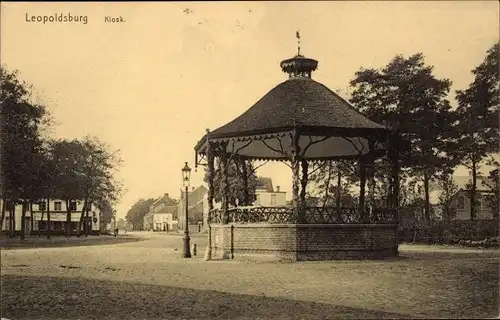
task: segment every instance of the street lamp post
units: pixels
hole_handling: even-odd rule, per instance
[[[189,229],[188,228],[189,224],[188,223],[188,190],[190,182],[190,178],[191,168],[190,169],[187,162],[185,162],[185,166],[182,169],[183,180],[183,184],[185,188],[185,218],[184,235],[183,239],[184,243],[184,250],[183,254],[184,258],[191,258],[190,245]]]

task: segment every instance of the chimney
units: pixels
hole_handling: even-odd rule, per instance
[[[280,192],[280,186],[276,186],[276,192]]]
[[[165,193],[164,195],[165,197],[169,197],[169,193]]]

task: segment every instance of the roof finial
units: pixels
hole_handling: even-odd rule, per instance
[[[298,46],[298,50],[296,55],[292,58],[284,60],[279,64],[283,72],[289,73],[289,78],[311,78],[311,74],[317,67],[318,61],[313,59],[306,58],[301,54],[300,47],[300,30],[296,30],[296,35]]]
[[[300,34],[298,30],[296,31],[296,35],[298,46],[298,51],[297,55],[300,56]]]

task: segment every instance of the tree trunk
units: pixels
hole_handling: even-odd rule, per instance
[[[300,201],[303,206],[305,206],[306,202],[307,187],[308,181],[308,163],[306,160],[302,160],[301,162],[302,170],[301,188],[300,195]]]
[[[41,209],[41,217],[39,221],[38,228],[37,227],[38,233],[38,237],[41,237],[41,233],[40,224],[41,224],[40,222],[43,222],[45,210],[44,208],[42,211]]]
[[[430,204],[429,185],[429,177],[427,173],[427,171],[424,171],[423,181],[424,183],[424,198],[425,196],[424,203],[424,214],[426,221],[430,224],[431,219],[430,210]]]
[[[214,209],[214,194],[215,190],[214,189],[215,167],[214,161],[215,161],[212,148],[214,148],[210,145],[208,146],[209,150],[207,151],[208,171],[208,185],[209,189],[208,192],[208,197],[209,215],[211,214],[213,209]]]
[[[473,160],[472,163],[472,184],[470,192],[470,219],[475,221],[476,217],[476,204],[477,174],[477,165],[475,160]]]
[[[51,237],[51,228],[50,211],[50,197],[48,197],[47,200],[46,211],[47,209],[47,239],[50,239]]]
[[[325,208],[328,202],[329,194],[329,190],[332,173],[332,166],[331,161],[327,166],[328,173],[327,174],[327,178],[325,184],[325,192],[323,200],[323,208]]]
[[[85,237],[88,237],[90,230],[91,224],[92,222],[90,221],[89,212],[88,203],[85,207],[86,214],[85,225]]]
[[[30,201],[29,206],[30,204],[30,223],[31,227],[30,232],[30,237],[34,229],[34,223],[33,206],[33,201]]]
[[[336,207],[339,212],[340,212],[341,204],[342,183],[342,174],[340,168],[337,168],[337,181],[336,200]]]
[[[243,193],[244,191],[244,199],[243,204],[244,206],[248,206],[251,205],[250,200],[248,183],[249,175],[248,177],[247,162],[243,159],[241,160],[242,164],[242,171],[244,188]]]
[[[229,201],[229,192],[228,169],[228,161],[227,156],[224,152],[221,156],[220,160],[221,166],[221,190],[222,204],[223,220],[223,224],[227,224],[229,221],[229,213],[228,209],[229,205],[228,199]]]
[[[295,132],[292,137],[292,154],[291,158],[292,178],[292,196],[293,206],[296,213],[297,218],[297,222],[300,223],[303,221],[302,216],[300,205],[299,189],[300,181],[300,170],[299,147],[299,135]]]
[[[359,205],[359,213],[360,221],[364,221],[366,220],[365,213],[365,197],[366,177],[366,168],[364,164],[364,159],[361,159],[359,164],[360,168],[360,184]]]
[[[86,196],[84,200],[83,208],[82,208],[80,217],[78,225],[78,237],[80,237],[82,233],[82,228],[86,210],[87,209],[88,201],[88,196]]]
[[[393,184],[392,173],[390,173],[388,177],[386,179],[386,198],[385,200],[387,209],[388,208],[392,208],[392,202],[391,204],[392,198],[392,194]]]
[[[21,223],[21,229],[20,238],[21,242],[23,242],[25,238],[25,223],[27,204],[27,200],[23,200],[22,204]]]
[[[4,199],[2,199],[1,215],[0,220],[0,231],[3,232],[3,225],[5,217],[6,207],[6,200]]]
[[[71,237],[71,216],[70,203],[70,199],[66,199],[66,229],[67,237]]]
[[[12,204],[10,205],[9,216],[9,232],[11,237],[15,237],[15,233],[16,225],[15,216],[16,202],[12,201]]]
[[[374,151],[375,141],[370,139],[369,142],[369,151],[370,151],[367,163],[367,180],[369,197],[368,202],[370,207],[369,216],[371,217],[373,213],[372,212],[375,205],[375,157],[373,153]]]

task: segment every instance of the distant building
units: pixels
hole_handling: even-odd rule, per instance
[[[45,201],[39,201],[28,207],[25,216],[25,229],[26,235],[33,231],[47,231],[49,229],[55,233],[66,231],[67,219],[67,209],[69,205],[71,220],[70,225],[73,232],[77,231],[84,204],[84,200],[71,200],[67,203],[65,200],[51,199],[49,203]],[[17,204],[7,203],[6,208],[5,217],[2,226],[2,231],[9,231],[13,230],[16,232],[21,232],[22,204]],[[87,210],[84,214],[84,223],[83,228],[87,227],[91,233],[100,231],[100,227],[101,215],[99,209],[91,203],[88,203]],[[50,212],[50,224],[47,220],[47,207]],[[10,214],[14,210],[14,219],[11,219]]]
[[[280,190],[280,187],[277,185],[275,190],[273,187],[272,179],[267,177],[257,177],[257,183],[255,192],[256,196],[256,200],[252,204],[252,206],[264,206],[268,207],[281,206],[287,206],[286,196],[286,192]],[[203,225],[206,226],[208,218],[208,193],[205,193],[203,201]],[[221,203],[214,203],[214,209],[221,209]]]
[[[149,210],[147,214],[143,217],[144,230],[154,230],[159,231],[168,228],[162,223],[168,223],[169,220],[171,225],[169,227],[172,228],[173,222],[175,220],[173,216],[169,219],[165,216],[161,216],[166,214],[170,214],[172,212],[167,207],[173,207],[177,206],[177,202],[170,197],[168,193],[166,193],[157,199],[149,206]],[[156,219],[154,218],[156,213]],[[161,226],[158,225],[160,222]]]
[[[159,231],[168,232],[177,231],[178,227],[178,218],[177,220],[178,204],[170,206],[165,206],[161,208],[157,211],[153,213],[153,231]]]
[[[252,204],[255,206],[268,206],[272,207],[279,206],[287,206],[286,197],[286,192],[281,191],[278,185],[275,191],[273,187],[272,179],[267,177],[259,177],[257,181],[258,181],[255,192],[256,196],[256,201]]]
[[[459,189],[451,199],[450,210],[450,218],[453,220],[471,220],[470,211],[471,207],[470,192],[468,185],[472,179],[471,175],[467,176],[457,176],[453,177],[454,183]],[[486,177],[479,175],[477,176],[476,191],[477,189],[476,203],[476,215],[475,219],[479,220],[484,219],[492,219],[494,216],[493,208],[489,208],[489,197],[495,196],[493,191],[484,184],[491,186],[492,182],[488,181]],[[439,198],[441,191],[435,183],[432,183],[430,187],[430,201],[433,215],[433,219],[441,220],[446,218],[444,215],[443,210],[439,202]]]
[[[202,224],[207,221],[204,218],[204,204],[208,190],[205,186],[201,186],[196,188],[192,187],[191,191],[187,194],[188,200],[188,225],[194,225]],[[181,196],[178,205],[178,229],[184,230],[185,226],[185,191],[181,189]]]
[[[470,190],[460,189],[453,198],[451,206],[452,216],[451,218],[455,220],[470,220],[471,218],[470,212],[471,208]],[[477,191],[476,202],[476,215],[475,219],[479,220],[482,219],[492,219],[494,215],[493,209],[489,205],[488,197],[492,197],[495,196],[491,190],[486,190],[483,188],[479,189],[479,187]]]

